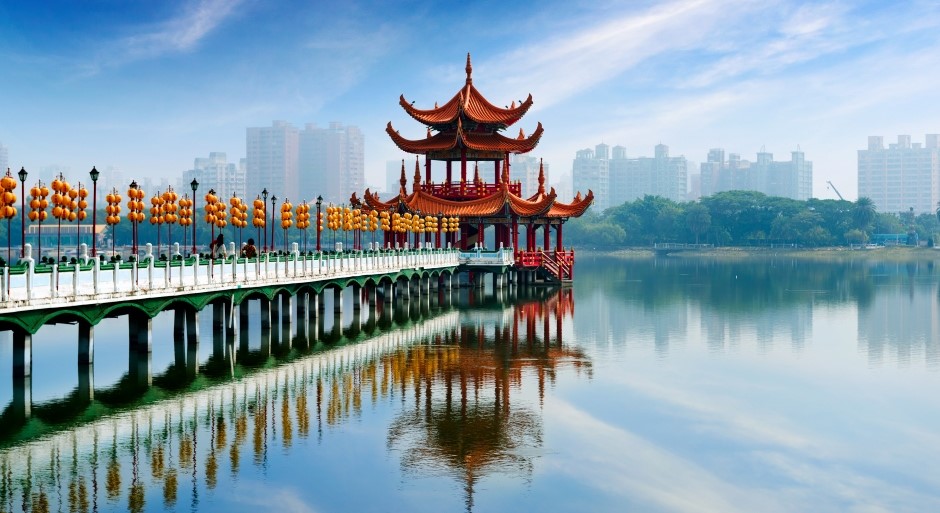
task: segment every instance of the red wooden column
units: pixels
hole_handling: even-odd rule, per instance
[[[425,190],[430,190],[431,182],[431,160],[427,153],[425,156]]]
[[[478,226],[478,233],[477,242],[478,242],[480,246],[485,246],[485,238],[484,231],[485,227],[484,223],[480,222]]]
[[[461,174],[460,189],[461,195],[465,194],[466,189],[467,173],[467,166],[466,149],[461,147]]]
[[[446,182],[448,188],[452,182],[452,162],[453,161],[449,160],[446,163]]]
[[[563,224],[559,224],[556,228],[556,251],[560,252],[563,251],[563,243],[562,230]]]
[[[512,232],[512,244],[515,252],[519,252],[518,241],[518,234],[519,236],[518,229],[519,231],[518,222],[518,217],[513,215],[511,228]]]
[[[551,225],[547,224],[543,226],[544,234],[543,250],[547,252],[550,248],[550,237]]]
[[[535,248],[535,227],[534,223],[530,221],[527,226],[527,245],[526,250],[532,252]]]
[[[494,184],[500,184],[501,182],[501,171],[500,167],[501,161],[497,159],[494,163]]]

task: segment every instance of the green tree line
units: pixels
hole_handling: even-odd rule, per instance
[[[762,246],[791,244],[807,247],[859,244],[869,242],[874,234],[906,234],[905,239],[933,242],[940,234],[940,223],[937,216],[930,214],[915,215],[912,211],[899,213],[879,213],[871,199],[863,197],[854,202],[828,199],[797,200],[770,196],[754,191],[727,191],[692,202],[676,202],[657,196],[648,196],[610,208],[600,213],[590,211],[580,218],[570,220],[565,227],[565,243],[581,248],[610,248],[651,245],[658,242],[705,243],[720,246]]]

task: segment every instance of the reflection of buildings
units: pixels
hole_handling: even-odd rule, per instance
[[[925,359],[928,365],[936,365],[940,354],[940,304],[938,292],[933,284],[917,284],[910,275],[905,282],[889,287],[881,287],[869,304],[858,307],[858,338],[859,350],[867,354],[870,363],[880,364],[887,360],[895,360],[902,365],[909,365],[912,359]]]
[[[399,445],[426,436],[425,427],[435,432],[422,451],[405,453],[404,468],[427,457],[469,477],[470,487],[488,472],[529,471],[532,454],[519,450],[540,444],[540,420],[537,413],[519,404],[510,405],[510,391],[530,383],[542,393],[561,367],[591,368],[579,351],[565,348],[561,340],[561,320],[573,312],[570,290],[561,295],[545,294],[537,301],[511,308],[484,302],[459,312],[452,310],[421,321],[410,321],[364,342],[316,353],[244,377],[128,411],[0,451],[0,511],[93,511],[115,508],[137,511],[211,505],[212,491],[226,478],[234,480],[249,468],[264,473],[277,460],[271,451],[286,451],[302,440],[323,435],[381,404],[405,403],[410,396],[417,411],[402,413],[391,428],[389,441]]]

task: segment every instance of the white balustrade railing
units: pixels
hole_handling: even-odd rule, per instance
[[[300,255],[296,243],[290,254],[280,256],[269,253],[250,259],[229,256],[207,261],[198,257],[170,262],[156,261],[148,247],[139,263],[129,262],[103,263],[97,258],[87,258],[84,263],[55,264],[37,269],[28,243],[25,247],[25,267],[3,268],[0,274],[0,315],[23,310],[44,309],[53,306],[115,302],[126,299],[167,296],[250,287],[309,282],[364,275],[396,272],[406,269],[430,269],[456,267],[461,262],[460,253],[454,249],[357,251],[331,254]],[[233,247],[229,255],[235,255]]]
[[[495,251],[487,251],[478,245],[475,249],[468,251],[461,251],[459,257],[459,264],[467,266],[508,266],[515,264],[514,255],[513,247],[505,248],[501,247]]]

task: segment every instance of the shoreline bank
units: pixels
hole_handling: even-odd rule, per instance
[[[659,258],[797,258],[811,260],[838,261],[865,260],[896,261],[940,261],[940,249],[915,247],[898,246],[894,247],[881,247],[869,249],[853,249],[846,247],[797,248],[721,247],[700,250],[675,252]],[[628,248],[605,250],[575,248],[576,254],[602,256],[617,258],[656,258],[656,254],[652,249],[642,248]]]

